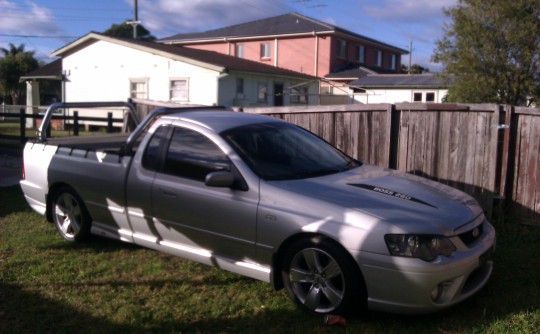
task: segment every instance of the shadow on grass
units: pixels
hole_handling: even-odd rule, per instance
[[[126,325],[115,324],[83,312],[76,311],[67,305],[44,297],[31,291],[25,291],[24,286],[2,283],[0,281],[0,333],[89,333],[95,333],[136,332],[136,329]]]
[[[102,334],[113,333],[210,333],[219,332],[223,333],[286,332],[290,327],[283,320],[291,317],[291,312],[285,310],[281,311],[263,311],[254,316],[227,319],[207,317],[207,319],[194,321],[188,318],[178,321],[150,321],[144,326],[136,326],[125,324],[114,323],[101,317],[94,316],[90,313],[78,311],[66,304],[46,298],[39,294],[31,291],[25,291],[24,286],[0,283],[0,333],[98,333]],[[298,313],[309,322],[314,320],[305,315]],[[296,330],[302,330],[299,326]],[[301,326],[305,322],[300,322]]]
[[[13,186],[0,188],[0,218],[4,217],[12,213],[20,212],[24,211],[28,212],[32,211],[26,202],[20,186]]]

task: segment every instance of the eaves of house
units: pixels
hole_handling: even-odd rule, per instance
[[[160,43],[119,38],[107,36],[96,32],[91,32],[86,35],[63,47],[51,53],[51,56],[64,57],[76,52],[81,49],[89,45],[98,41],[104,41],[160,56],[174,60],[183,62],[222,73],[226,73],[233,71],[262,74],[283,77],[310,80],[315,80],[318,78],[293,71],[260,63],[215,52],[182,47],[183,46],[172,45]]]
[[[39,68],[20,77],[19,81],[22,82],[29,80],[43,79],[52,80],[63,80],[62,73],[62,64],[61,59],[57,59]]]
[[[371,74],[350,82],[349,85],[353,87],[370,88],[416,88],[424,87],[427,88],[448,88],[451,84],[451,82],[445,80],[438,75],[429,73],[430,74]]]
[[[365,66],[354,66],[339,70],[335,72],[329,73],[324,76],[325,80],[334,81],[349,82],[369,75],[374,75],[378,74],[381,69],[374,70],[369,68]]]
[[[347,30],[324,22],[295,13],[289,13],[282,15],[263,19],[216,29],[203,32],[178,34],[158,40],[158,42],[169,44],[190,44],[231,41],[252,40],[275,38],[308,36],[319,35],[334,35],[343,37],[347,37],[358,42],[383,46],[392,51],[401,54],[408,54],[408,51],[382,42]]]

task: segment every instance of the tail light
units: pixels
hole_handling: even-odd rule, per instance
[[[22,159],[21,172],[21,177],[24,181],[25,177],[25,173],[24,160],[24,155]]]

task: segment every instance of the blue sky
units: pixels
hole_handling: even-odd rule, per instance
[[[289,12],[296,12],[407,50],[412,41],[412,62],[429,68],[435,72],[439,66],[430,62],[436,40],[443,35],[443,23],[448,21],[442,10],[456,4],[458,0],[188,0],[138,0],[138,13],[143,25],[156,37],[161,38],[179,33],[203,31],[277,15]],[[26,49],[35,51],[38,59],[49,61],[48,54],[81,36],[91,31],[103,32],[113,24],[122,22],[133,17],[134,0],[93,0],[89,1],[59,0],[0,0],[0,47],[6,47],[11,43],[16,45],[24,44]],[[404,56],[401,61],[407,65],[409,60],[408,56]]]

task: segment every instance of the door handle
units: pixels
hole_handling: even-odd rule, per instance
[[[177,196],[177,194],[173,191],[168,189],[160,188],[160,190],[164,196],[170,197],[172,198],[176,198]]]

